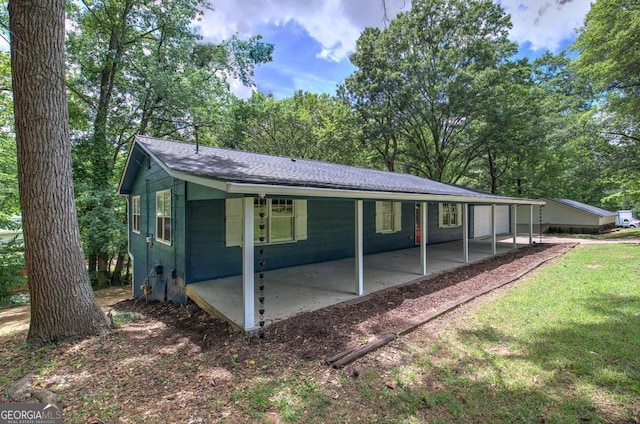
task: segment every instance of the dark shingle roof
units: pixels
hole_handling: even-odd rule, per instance
[[[549,198],[549,200],[586,212],[602,217],[611,216],[615,216],[617,213],[609,211],[603,209],[569,199],[553,198]]]
[[[480,192],[411,175],[369,169],[310,160],[276,156],[219,148],[200,146],[196,153],[196,145],[140,136],[136,136],[136,144],[159,161],[171,171],[184,173],[232,183],[259,184],[351,190],[455,196],[485,199],[509,199],[504,197]],[[121,192],[127,192],[121,187]]]

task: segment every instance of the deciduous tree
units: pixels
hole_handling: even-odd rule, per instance
[[[10,56],[8,52],[0,52],[0,228],[7,228],[15,224],[12,220],[12,216],[20,213],[17,171],[16,146],[13,121],[13,102],[11,84],[11,79]]]
[[[266,153],[276,155],[319,160],[347,164],[361,164],[364,159],[358,144],[358,131],[352,114],[346,105],[338,99],[327,94],[320,94],[298,91],[292,97],[279,100],[256,92],[247,101],[237,100],[228,111],[225,128],[217,138],[216,144],[249,151]]]
[[[471,142],[468,130],[480,117],[479,100],[489,92],[486,83],[492,81],[482,76],[484,72],[493,70],[516,50],[516,46],[506,38],[511,25],[508,17],[500,6],[490,0],[418,0],[412,2],[411,11],[398,14],[383,32],[365,31],[351,60],[358,69],[346,80],[347,97],[369,125],[379,122],[379,139],[384,143],[395,143],[390,134],[395,134],[404,153],[404,170],[439,181],[455,182],[464,175],[481,150]]]
[[[74,133],[75,174],[79,182],[78,199],[81,219],[80,223],[90,269],[98,287],[118,283],[126,254],[126,233],[123,201],[114,194],[123,160],[135,134],[182,139],[194,137],[195,128],[213,125],[216,121],[217,109],[230,93],[227,78],[236,77],[244,83],[250,84],[254,66],[271,59],[272,46],[261,42],[258,36],[243,41],[235,37],[218,44],[204,44],[192,25],[210,4],[202,0],[180,0],[168,2],[152,2],[144,0],[99,0],[72,4],[71,24],[68,36],[70,73],[69,88],[72,94],[72,118]],[[114,256],[118,259],[114,268],[109,267]]]
[[[11,55],[20,196],[25,244],[26,267],[31,298],[31,316],[28,340],[36,344],[60,341],[103,333],[109,330],[110,322],[95,300],[87,273],[79,233],[73,194],[73,187],[65,78],[64,45],[65,1],[59,0],[44,3],[25,0],[10,0],[9,5],[11,40]]]
[[[640,4],[633,0],[600,0],[593,3],[576,41],[575,46],[579,53],[577,64],[579,71],[592,82],[600,95],[594,105],[594,117],[602,127],[602,131],[610,143],[610,165],[608,169],[609,177],[616,182],[619,188],[612,197],[620,199],[629,198],[640,203],[640,72]]]

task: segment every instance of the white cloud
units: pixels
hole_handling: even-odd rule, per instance
[[[279,24],[294,20],[307,30],[310,36],[318,41],[323,48],[316,55],[326,60],[337,61],[345,59],[354,50],[356,42],[362,30],[368,26],[383,26],[382,0],[273,0],[255,1],[245,0],[241,4],[236,0],[218,0],[213,3],[214,10],[206,12],[200,24],[203,36],[216,40],[224,39],[235,33],[243,36],[252,35],[252,28],[256,25],[269,22]],[[403,0],[386,0],[388,17],[392,19],[403,6],[407,10],[411,2]]]
[[[585,16],[590,8],[591,0],[501,0],[501,4],[511,16],[513,27],[511,33],[511,39],[521,44],[529,42],[533,51],[548,50],[554,52],[558,51],[563,41],[572,40],[576,33],[576,29],[581,27]]]
[[[302,28],[322,46],[316,51],[304,52],[335,65],[348,62],[348,56],[354,51],[357,39],[365,27],[384,27],[383,0],[213,0],[213,10],[207,11],[198,25],[203,36],[210,41],[219,41],[237,33],[241,38],[260,33],[258,27],[268,24],[283,26],[294,20],[298,25],[288,25],[287,28]],[[547,50],[555,52],[574,39],[576,29],[581,26],[592,0],[493,0],[499,2],[510,16],[513,25],[510,38],[530,50],[539,52]],[[337,82],[326,82],[328,78],[318,77],[317,64],[309,63],[309,67],[299,69],[295,66],[278,71],[283,79],[273,77],[269,84],[270,89],[279,90],[280,96],[288,90],[301,89],[312,91],[325,91]],[[385,0],[387,18],[392,19],[401,11],[409,11],[412,0]],[[243,97],[250,95],[252,89],[238,86],[235,82],[232,91]],[[276,62],[264,66],[275,67]]]
[[[216,40],[224,39],[235,33],[243,36],[252,35],[254,25],[266,23],[284,24],[291,20],[297,21],[323,47],[316,55],[326,60],[337,61],[345,59],[354,50],[357,38],[366,26],[384,26],[382,0],[245,0],[241,2],[234,0],[213,0],[214,11],[207,11],[200,24],[203,36]],[[590,7],[591,0],[499,0],[505,9],[511,16],[513,27],[510,37],[520,44],[531,43],[531,50],[546,50],[557,51],[563,41],[574,38],[575,30],[581,26],[584,18]],[[387,16],[391,20],[400,10],[409,10],[411,0],[385,0]]]

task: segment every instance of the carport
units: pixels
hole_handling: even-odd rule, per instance
[[[338,260],[279,269],[265,272],[265,320],[269,323],[288,318],[305,311],[311,311],[348,301],[353,301],[364,298],[354,293],[353,289],[355,258],[348,258]],[[364,256],[364,295],[388,288],[423,280],[420,257],[420,247],[406,249],[369,255]],[[185,293],[204,310],[227,321],[234,327],[240,330],[244,329],[242,275],[189,284]],[[453,242],[427,246],[428,265],[426,276],[445,270],[466,265],[462,240]],[[468,255],[470,264],[494,255],[494,246],[491,238],[469,241]],[[499,238],[496,244],[496,254],[505,253],[514,249],[513,236]],[[254,305],[259,305],[257,292],[254,301]],[[258,306],[255,306],[255,314],[258,315]],[[520,247],[527,244],[520,244],[515,247]]]

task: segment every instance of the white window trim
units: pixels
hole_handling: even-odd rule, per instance
[[[169,216],[162,216],[163,220],[163,227],[164,225],[164,219],[169,218],[171,231],[171,239],[167,240],[160,237],[160,232],[158,226],[158,219],[160,216],[158,212],[158,201],[160,196],[164,196],[168,194],[169,201],[172,203],[172,199],[171,194],[171,190],[156,191],[156,212],[155,216],[156,226],[156,233],[155,240],[163,244],[170,245],[172,244],[173,237],[173,233],[172,204],[169,206]],[[164,230],[163,232],[163,238],[164,236]]]
[[[381,234],[390,234],[395,233],[401,231],[401,226],[402,220],[401,216],[402,210],[402,203],[400,202],[376,201],[376,205],[375,214],[376,212],[375,221],[376,233]],[[384,217],[384,203],[391,203],[393,208],[393,229],[383,229]]]
[[[292,200],[292,216],[286,218],[290,218],[292,223],[292,239],[280,239],[274,240],[272,237],[272,200],[282,200],[279,198],[271,199],[266,199],[266,216],[264,217],[266,225],[265,232],[265,242],[259,242],[260,230],[254,231],[254,241],[255,245],[268,245],[292,243],[297,242],[296,235],[296,204],[295,200]],[[261,219],[257,213],[255,213],[255,204],[254,207],[254,221],[258,221]]]
[[[243,234],[243,217],[244,213],[243,204],[243,198],[227,198],[225,201],[225,247],[231,247],[242,246]],[[294,240],[281,241],[270,243],[262,243],[256,242],[255,245],[295,243],[307,239],[307,200],[303,199],[294,199]]]
[[[439,228],[454,228],[462,226],[462,209],[461,204],[453,203],[449,203],[445,202],[445,203],[439,203],[438,213],[439,221]],[[448,205],[454,205],[455,207],[456,224],[452,224],[444,225],[444,218],[445,214],[444,207],[445,204]],[[449,214],[451,215],[450,209]]]
[[[133,232],[140,235],[141,229],[141,195],[137,195],[132,197],[132,201],[131,205],[132,209],[132,220],[131,227]],[[135,225],[136,221],[135,216],[138,215],[138,227],[137,230]],[[136,203],[137,205],[137,214],[136,211]]]

